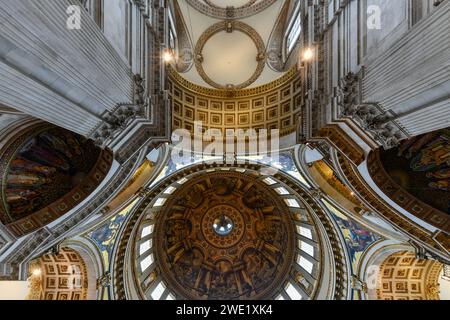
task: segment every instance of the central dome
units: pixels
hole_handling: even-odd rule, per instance
[[[162,276],[177,295],[189,299],[262,299],[270,297],[287,278],[295,255],[295,229],[290,217],[289,208],[272,189],[252,175],[243,175],[237,172],[219,172],[201,175],[189,181],[171,195],[157,217],[155,238],[159,240],[156,248],[156,261],[160,264]]]

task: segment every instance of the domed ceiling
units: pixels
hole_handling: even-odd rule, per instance
[[[383,166],[389,176],[400,186],[410,194],[431,206],[450,215],[450,128],[445,129],[412,138],[403,142],[400,147],[385,151],[380,151],[380,159]]]
[[[2,203],[0,211],[2,222],[6,224],[18,221],[40,211],[50,216],[57,213],[47,207],[79,187],[85,188],[74,193],[67,201],[58,204],[58,211],[64,212],[84,198],[102,179],[106,174],[110,164],[110,156],[107,161],[102,159],[102,150],[94,145],[92,141],[64,129],[46,125],[28,129],[10,143],[2,152],[1,180],[2,184]],[[93,181],[89,181],[95,167],[98,167]],[[100,169],[97,165],[102,164]]]
[[[184,21],[187,32],[183,37],[189,37],[195,52],[194,55],[195,67],[182,74],[184,78],[196,84],[209,88],[229,88],[238,89],[259,86],[279,78],[282,74],[266,67],[266,48],[278,17],[284,5],[285,0],[233,0],[227,1],[205,0],[177,0],[177,6]],[[188,40],[179,39],[183,44]]]
[[[324,264],[334,260],[323,247],[329,245],[319,226],[323,222],[316,216],[324,214],[318,206],[313,208],[309,205],[313,198],[300,190],[296,184],[283,174],[268,176],[262,173],[268,168],[255,164],[247,164],[225,167],[212,163],[194,165],[178,171],[145,191],[142,201],[134,210],[122,230],[118,242],[116,266],[114,277],[117,287],[115,293],[119,299],[139,299],[160,300],[187,299],[192,300],[305,299],[343,294],[341,289],[334,293],[329,286],[329,281],[334,275],[322,275]],[[342,257],[341,245],[333,249],[337,257]],[[342,264],[330,264],[330,269],[343,268]]]
[[[285,281],[294,257],[294,226],[289,216],[289,209],[279,198],[276,193],[254,177],[236,172],[219,172],[201,176],[190,181],[174,193],[164,207],[158,218],[155,237],[158,241],[156,248],[156,257],[161,265],[162,274],[171,288],[180,296],[191,299],[256,299],[269,297],[279,285]]]

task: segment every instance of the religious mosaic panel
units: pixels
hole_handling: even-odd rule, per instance
[[[449,233],[450,227],[450,191],[449,187],[450,177],[450,127],[406,140],[397,148],[372,152],[368,159],[368,169],[373,179],[384,193],[389,196],[392,200],[409,212],[432,225]]]
[[[407,191],[422,201],[442,211],[450,214],[450,128],[442,130],[409,139],[403,142],[400,147],[386,151],[380,152],[380,158],[388,174],[393,178],[395,182],[401,186]]]
[[[332,205],[327,201],[323,201],[328,208],[331,212],[339,227],[346,243],[352,265],[353,270],[357,270],[358,264],[363,253],[370,245],[376,241],[381,239],[380,236],[370,231],[364,227],[360,224],[349,218]]]
[[[95,146],[93,142],[81,136],[61,128],[47,125],[40,125],[28,129],[6,146],[1,152],[0,180],[2,185],[0,212],[0,218],[3,224],[7,225],[17,235],[28,233],[50,222],[65,213],[79,203],[97,187],[106,175],[112,162],[112,154]]]
[[[129,205],[115,215],[109,220],[105,222],[92,231],[87,234],[86,237],[93,241],[96,244],[100,251],[106,268],[109,268],[109,264],[111,259],[111,255],[117,238],[117,235],[121,226],[126,219],[129,213],[134,207],[138,200],[137,198]]]

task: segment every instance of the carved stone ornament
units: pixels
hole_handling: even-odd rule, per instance
[[[111,274],[108,272],[107,272],[101,276],[97,280],[97,288],[105,287],[109,287],[111,284]]]
[[[176,62],[176,68],[178,72],[182,73],[186,73],[191,69],[194,64],[194,46],[190,37],[189,33],[188,28],[183,17],[178,1],[174,1],[175,15],[175,27],[177,31],[177,40],[178,56]]]
[[[256,14],[264,10],[273,4],[278,0],[249,0],[243,5],[239,7],[235,7],[231,6],[223,7],[216,5],[213,1],[207,0],[202,1],[198,0],[187,0],[187,3],[200,12],[211,17],[219,19],[240,19],[248,17]]]
[[[255,177],[234,172],[214,172],[194,178],[174,193],[157,217],[155,241],[156,245],[156,260],[160,267],[162,276],[177,296],[188,299],[261,299],[270,298],[285,283],[293,263],[295,248],[295,232],[288,208],[275,192]]]
[[[286,71],[286,67],[283,58],[283,50],[284,50],[286,27],[290,12],[291,2],[290,0],[285,2],[285,3],[278,17],[277,22],[273,30],[268,42],[267,51],[267,63],[269,67],[273,70],[277,72],[282,72]]]
[[[149,98],[145,86],[145,80],[138,74],[134,76],[134,100],[132,104],[118,104],[113,111],[106,111],[102,117],[104,121],[89,135],[95,141],[96,145],[104,146],[106,142],[114,138],[119,133],[126,128],[127,124],[134,120],[136,117],[143,116],[145,110],[150,104]]]
[[[338,92],[337,103],[339,107],[338,114],[339,117],[347,117],[352,119],[359,124],[361,128],[370,134],[374,140],[381,144],[385,150],[398,146],[400,141],[408,137],[408,136],[395,121],[395,115],[389,113],[383,110],[379,104],[373,103],[366,103],[362,102],[360,85],[361,83],[361,74],[355,74],[351,72],[341,79],[339,88],[337,88]]]

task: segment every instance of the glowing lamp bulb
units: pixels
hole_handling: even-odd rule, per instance
[[[313,58],[314,54],[312,49],[310,48],[306,49],[303,53],[303,60],[305,61],[309,61]]]
[[[41,269],[37,268],[33,270],[32,273],[33,276],[40,276],[41,274]]]
[[[171,53],[172,52],[167,51],[163,54],[163,58],[166,63],[168,63],[172,61],[173,57]]]

